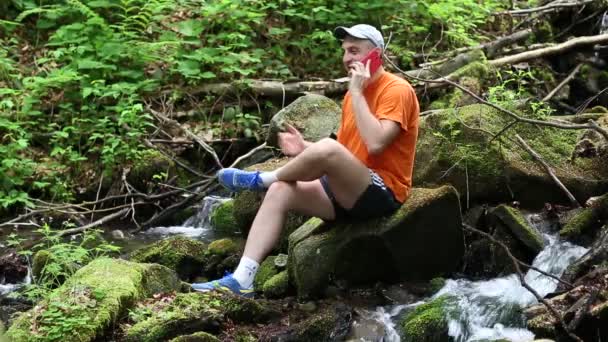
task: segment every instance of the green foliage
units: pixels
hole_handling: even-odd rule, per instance
[[[71,240],[67,242],[59,235],[59,231],[54,231],[46,224],[36,231],[43,235],[41,242],[34,247],[34,250],[44,251],[44,259],[36,261],[34,263],[41,263],[40,268],[32,284],[27,287],[25,294],[32,299],[36,299],[44,297],[53,289],[57,288],[60,285],[80,268],[95,258],[102,256],[107,256],[118,252],[120,248],[111,244],[107,243],[100,238],[100,231],[94,230],[85,231],[81,239],[77,240]],[[32,254],[32,251],[23,251],[22,254]]]
[[[248,81],[255,78],[277,78],[281,79],[342,76],[344,72],[340,67],[341,49],[331,33],[336,26],[367,22],[382,27],[386,36],[392,32],[391,50],[406,64],[414,51],[452,48],[477,42],[475,29],[483,23],[488,13],[496,10],[500,2],[496,0],[485,1],[481,4],[468,0],[356,2],[308,0],[221,0],[213,1],[179,0],[12,0],[0,3],[0,30],[9,34],[0,36],[0,187],[0,207],[10,209],[15,206],[32,205],[32,198],[43,197],[66,201],[73,200],[75,188],[83,186],[74,181],[88,166],[99,165],[108,176],[119,175],[118,170],[141,159],[144,146],[142,140],[151,130],[152,118],[146,114],[145,99],[158,98],[161,89],[175,89],[211,82],[230,81],[247,90]],[[239,109],[223,115],[206,117],[201,126],[212,138],[259,137],[262,122],[259,114],[247,113]],[[176,91],[169,96],[171,102],[179,102],[182,96]],[[203,101],[213,103],[218,99],[210,98]]]

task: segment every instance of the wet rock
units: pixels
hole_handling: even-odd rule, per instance
[[[411,195],[402,208],[390,217],[354,223],[338,223],[333,225],[316,218],[310,220],[289,236],[289,258],[288,267],[290,278],[297,290],[299,297],[306,298],[320,295],[331,278],[353,284],[362,284],[385,280],[391,282],[402,280],[428,280],[440,274],[454,272],[462,259],[464,248],[458,195],[453,187],[446,186],[436,189],[413,189]]]
[[[501,205],[492,210],[492,214],[500,220],[504,226],[508,228],[511,233],[531,251],[535,255],[539,253],[543,248],[543,242],[541,234],[529,224],[519,210],[505,205]]]
[[[321,139],[326,138],[337,131],[341,114],[341,109],[336,102],[322,95],[310,94],[299,98],[273,116],[271,120],[268,135],[266,141],[269,146],[278,147],[278,133],[285,130],[285,125],[289,124],[293,126],[301,132],[305,140],[315,142]]]
[[[279,273],[279,268],[275,264],[276,256],[268,256],[260,265],[258,271],[255,276],[253,284],[255,291],[262,291],[265,283],[271,278]]]
[[[111,232],[111,236],[114,240],[118,240],[120,241],[125,240],[126,237],[123,231],[121,230],[112,230]]]
[[[7,332],[7,336],[14,342],[37,340],[54,336],[64,341],[90,341],[101,335],[120,313],[124,312],[132,302],[156,293],[173,291],[179,288],[180,284],[176,274],[168,268],[157,264],[140,264],[118,259],[99,258],[79,270],[60,287],[55,290],[46,298],[37,304],[35,308],[19,316],[13,323]],[[71,322],[67,328],[63,323]],[[38,319],[42,317],[53,317],[48,319]]]
[[[233,232],[239,228],[237,224],[234,217],[234,200],[229,200],[223,202],[218,206],[214,209],[210,215],[210,220],[214,228],[220,231],[229,232]]]
[[[604,340],[608,335],[608,301],[604,295],[608,289],[608,267],[603,267],[594,271],[577,281],[574,288],[557,296],[547,299],[548,304],[556,310],[567,326],[571,327],[572,331],[584,341]],[[538,338],[550,338],[558,341],[570,339],[564,333],[560,323],[543,304],[537,304],[525,309],[524,313],[528,319],[527,326]],[[576,317],[580,315],[581,319],[576,322]]]
[[[21,297],[0,297],[0,323],[3,323],[6,327],[10,326],[17,313],[24,312],[31,309],[33,307],[33,303],[25,298]]]
[[[561,279],[569,283],[573,283],[590,272],[596,270],[601,271],[602,267],[597,265],[606,265],[608,262],[608,225],[603,227],[597,240],[593,243],[588,252],[576,261],[567,267],[562,276]],[[562,291],[566,290],[566,286],[562,283],[558,283],[557,291]]]
[[[402,341],[407,342],[427,342],[448,341],[448,322],[446,317],[448,317],[447,306],[451,298],[443,296],[421,305],[417,307],[411,312],[405,315],[400,323],[401,329]]]
[[[22,282],[27,275],[28,271],[27,266],[27,261],[25,257],[18,254],[17,252],[13,251],[0,256],[0,284],[7,283],[12,284]]]
[[[236,324],[253,323],[263,323],[277,316],[278,312],[261,300],[254,300],[219,291],[202,293],[196,292],[176,295],[174,299],[167,305],[158,310],[154,310],[150,316],[128,328],[126,332],[125,341],[162,341],[171,339],[181,335],[203,331],[214,334],[219,333],[223,324],[230,320]]]
[[[263,288],[263,293],[265,297],[270,298],[279,298],[283,297],[287,294],[289,286],[289,277],[287,271],[282,271],[272,277],[264,283]]]
[[[226,238],[222,239],[216,240],[210,243],[207,250],[208,254],[215,255],[222,257],[226,257],[238,251],[238,246],[232,239]]]
[[[181,279],[189,279],[198,274],[202,270],[205,263],[206,245],[199,241],[180,236],[176,236],[163,240],[159,241],[148,246],[138,249],[131,254],[130,259],[137,262],[151,263],[155,263],[163,265],[177,272]]]
[[[284,254],[280,253],[282,254],[277,255],[276,259],[275,259],[274,263],[277,268],[282,269],[286,268],[288,260],[288,255]]]
[[[602,196],[594,198],[589,207],[578,210],[576,214],[570,218],[564,227],[559,232],[560,236],[570,241],[587,246],[596,238],[600,228],[608,218],[608,193]]]
[[[333,307],[329,307],[324,309],[301,322],[295,324],[284,331],[268,338],[269,341],[293,342],[300,341],[320,341],[318,342],[342,341],[347,335],[351,327],[353,316],[353,312],[351,308],[344,305],[337,304]]]

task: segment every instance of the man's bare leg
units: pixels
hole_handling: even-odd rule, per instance
[[[250,230],[242,259],[233,277],[223,278],[219,281],[192,285],[196,290],[205,291],[219,287],[230,288],[233,292],[248,295],[252,293],[251,284],[260,262],[268,255],[279,239],[288,211],[292,210],[302,214],[328,219],[336,218],[332,203],[318,179],[325,174],[337,202],[346,209],[352,208],[356,201],[369,185],[371,181],[368,169],[343,146],[333,139],[323,139],[309,147],[277,171],[278,181],[270,185]]]
[[[281,168],[277,170],[276,174],[279,181],[309,181],[317,179],[326,174],[331,189],[335,196],[337,202],[346,209],[352,208],[356,201],[369,185],[371,180],[368,168],[342,145],[336,141],[328,138],[313,144]]]
[[[288,211],[292,210],[301,214],[331,220],[335,218],[333,205],[328,197],[319,180],[309,182],[284,182],[280,181],[272,184],[268,190],[252,224],[243,255],[260,263],[267,256],[277,243],[282,231]]]

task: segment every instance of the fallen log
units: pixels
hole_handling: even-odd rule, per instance
[[[525,52],[488,61],[489,64],[493,66],[498,67],[509,64],[514,64],[530,60],[562,53],[581,46],[608,43],[608,34],[601,34],[601,35],[577,37],[556,45],[548,47]]]

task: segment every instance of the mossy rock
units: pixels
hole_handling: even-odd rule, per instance
[[[278,335],[272,336],[272,340],[279,341],[317,341],[321,342],[340,341],[344,340],[351,328],[353,313],[351,308],[342,304],[338,304],[334,306],[325,307],[314,313],[305,320],[292,325],[290,328]]]
[[[160,292],[168,292],[177,290],[180,284],[176,274],[168,268],[157,264],[140,264],[118,259],[98,258],[79,270],[61,286],[44,299],[33,309],[20,315],[9,328],[7,335],[13,341],[46,341],[59,339],[66,342],[77,341],[93,341],[108,329],[125,310],[136,301]]]
[[[341,117],[341,109],[336,102],[331,99],[321,95],[313,94],[310,94],[300,97],[277,113],[273,117],[270,121],[269,131],[266,141],[269,146],[278,147],[278,133],[285,130],[285,125],[289,124],[297,128],[302,134],[305,140],[315,142],[324,138],[328,138],[331,134],[336,132],[339,126],[339,121]]]
[[[145,189],[149,188],[151,184],[157,182],[154,178],[154,176],[164,174],[166,178],[174,172],[175,163],[169,158],[158,151],[150,149],[151,150],[146,150],[134,164],[127,176],[127,179],[131,185],[138,189]]]
[[[153,312],[152,316],[128,328],[126,332],[125,341],[151,342],[168,340],[180,335],[203,331],[210,333],[219,333],[219,328],[230,319],[235,323],[263,323],[276,316],[277,312],[263,302],[249,299],[220,291],[201,293],[197,292],[177,294],[173,301],[161,310]]]
[[[523,207],[541,207],[547,202],[569,204],[568,198],[547,173],[532,157],[516,145],[514,135],[518,134],[551,165],[559,165],[555,170],[556,175],[581,203],[589,197],[605,193],[608,189],[608,167],[598,158],[585,158],[571,159],[572,150],[578,141],[580,132],[525,124],[513,125],[496,140],[491,141],[492,135],[486,132],[498,133],[510,124],[513,119],[491,107],[479,104],[475,104],[454,109],[448,109],[422,117],[420,122],[413,180],[414,185],[431,187],[440,184],[451,184],[461,193],[467,193],[470,202],[509,202],[515,200],[519,201]],[[518,102],[505,106],[525,116],[531,116],[530,109],[522,108]]]
[[[325,222],[317,218],[312,218],[289,236],[288,262],[289,280],[295,287],[299,298],[307,298],[321,295],[333,279],[354,285],[370,284],[379,281],[424,281],[455,271],[461,262],[464,252],[464,245],[461,221],[459,196],[453,187],[446,186],[435,189],[413,188],[410,196],[401,208],[391,216],[358,222]],[[436,253],[439,249],[443,253]]]
[[[215,240],[208,245],[207,253],[211,255],[215,255],[221,257],[226,257],[230,255],[238,252],[238,246],[233,240],[228,238],[223,239]]]
[[[180,336],[169,341],[172,342],[221,342],[221,340],[216,337],[215,336],[205,332],[198,332],[190,335]]]
[[[34,279],[38,279],[41,277],[43,269],[47,264],[51,258],[51,253],[47,250],[38,250],[34,255],[32,262],[32,275]]]
[[[592,206],[582,209],[569,220],[562,228],[559,233],[561,237],[571,241],[585,245],[589,245],[590,242],[593,241],[605,220],[608,220],[608,193],[598,198],[598,200]]]
[[[176,271],[182,279],[189,279],[201,271],[205,261],[206,245],[199,241],[181,236],[177,236],[159,241],[148,246],[140,248],[131,254],[130,259],[137,262],[154,263],[160,264],[168,267]]]
[[[239,228],[234,217],[234,200],[229,200],[225,201],[213,210],[210,216],[210,220],[214,229],[221,231],[228,232],[233,232]]]
[[[417,307],[411,312],[406,315],[400,324],[402,341],[407,342],[445,342],[449,341],[448,328],[448,311],[447,306],[450,302],[450,298],[446,296],[442,296],[430,302],[421,305]]]
[[[523,215],[518,209],[505,205],[500,205],[493,210],[492,209],[492,214],[498,218],[517,238],[521,242],[527,247],[536,255],[543,249],[543,240],[541,234],[533,227],[529,224]]]
[[[279,298],[283,297],[287,294],[289,287],[289,279],[288,272],[285,270],[275,275],[265,282],[263,286],[263,293],[265,297],[270,298]]]
[[[260,265],[253,282],[254,289],[257,291],[262,291],[264,284],[271,278],[279,273],[279,270],[275,264],[276,256],[268,256]]]

